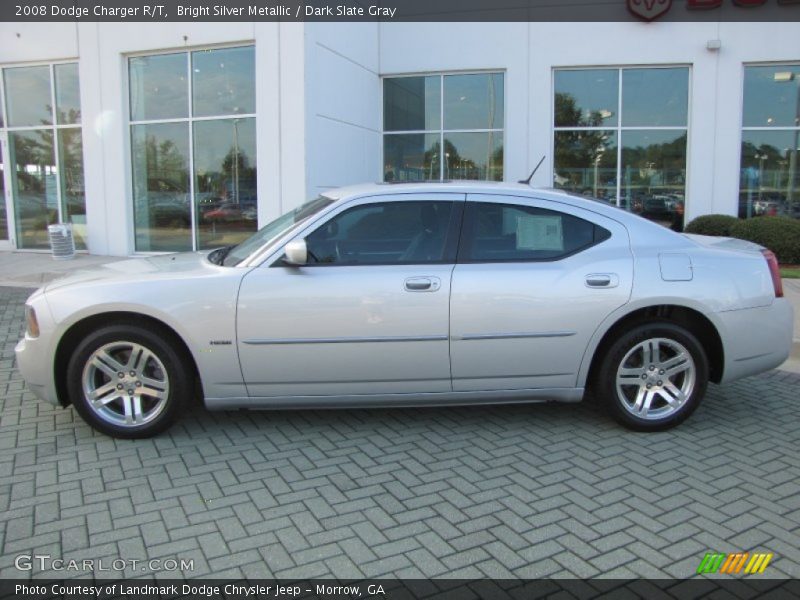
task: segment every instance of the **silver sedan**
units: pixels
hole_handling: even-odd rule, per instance
[[[680,235],[613,206],[556,191],[504,184],[451,183],[359,186],[332,191],[278,218],[238,246],[203,252],[133,259],[70,275],[38,290],[27,301],[27,332],[16,348],[18,365],[28,386],[38,397],[57,406],[72,405],[93,428],[115,437],[142,438],[165,430],[191,399],[199,396],[210,410],[454,405],[548,401],[578,402],[590,388],[620,423],[637,430],[660,430],[679,424],[697,408],[709,382],[724,383],[776,367],[788,357],[792,341],[792,307],[783,296],[775,255],[762,247],[733,239]]]

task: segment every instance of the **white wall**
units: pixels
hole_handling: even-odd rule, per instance
[[[376,181],[381,179],[381,137],[382,101],[379,64],[378,25],[374,23],[343,23],[339,24],[307,23],[306,28],[306,115],[307,197],[314,196],[324,190],[349,184]]]

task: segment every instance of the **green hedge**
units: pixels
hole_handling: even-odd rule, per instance
[[[737,221],[732,227],[729,234],[733,237],[754,242],[766,247],[775,253],[779,262],[783,264],[800,264],[800,220],[780,216],[776,217],[766,216]]]
[[[688,233],[715,236],[730,236],[732,227],[740,220],[734,216],[719,214],[712,214],[698,217],[693,220],[686,226],[684,231]]]

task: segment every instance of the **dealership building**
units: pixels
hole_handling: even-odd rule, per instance
[[[800,217],[799,137],[800,133],[800,23],[769,23],[637,21],[622,22],[412,23],[0,23],[0,130],[3,200],[0,204],[0,249],[48,250],[47,224],[71,222],[78,245],[95,254],[121,255],[201,249],[237,242],[284,212],[333,187],[362,182],[471,179],[513,181],[524,179],[544,156],[531,184],[571,189],[636,212],[676,229],[701,214],[722,213],[753,219],[766,214]]]

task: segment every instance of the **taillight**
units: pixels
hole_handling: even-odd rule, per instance
[[[761,251],[767,262],[772,279],[774,289],[775,297],[780,298],[784,296],[779,266],[776,256],[772,251],[766,249]]]

